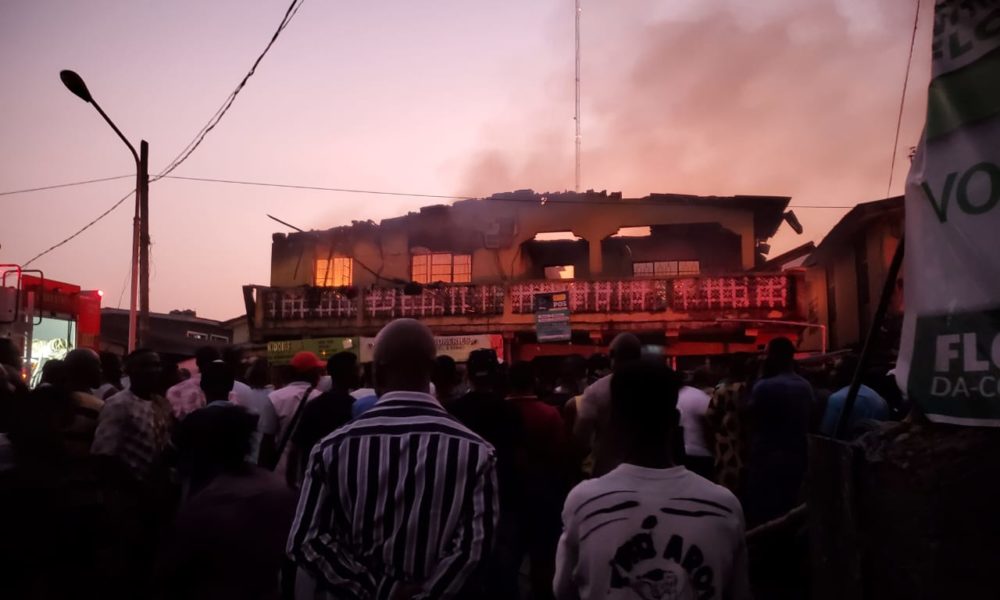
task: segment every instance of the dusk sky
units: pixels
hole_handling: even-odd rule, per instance
[[[796,237],[786,225],[774,241],[772,255],[823,235],[847,210],[808,207],[850,204],[884,198],[915,6],[915,0],[583,0],[583,187],[640,196],[652,192],[789,195],[806,233]],[[175,175],[415,193],[477,195],[522,188],[551,191],[573,187],[573,0],[507,0],[501,3],[448,0],[353,2],[307,0],[220,124]],[[137,147],[141,137],[150,143],[150,174],[156,174],[191,140],[241,79],[282,18],[286,0],[4,0],[0,13],[0,191],[134,173],[132,156],[95,111],[63,88],[58,71],[71,68],[84,77],[93,95]],[[228,319],[243,312],[241,285],[268,282],[271,233],[286,230],[264,216],[269,213],[304,228],[327,228],[355,220],[387,218],[430,203],[427,199],[252,187],[164,179],[150,186],[152,254],[151,306],[154,311],[190,308],[210,318]],[[126,179],[30,194],[0,196],[0,263],[22,263],[94,219],[133,187],[134,179]],[[33,264],[49,277],[105,290],[105,306],[128,306],[132,200],[86,232]],[[931,4],[924,0],[891,194],[902,193],[910,146],[916,145],[922,125],[928,79]]]

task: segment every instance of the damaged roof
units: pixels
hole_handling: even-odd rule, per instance
[[[847,213],[830,231],[823,239],[806,261],[806,266],[812,266],[825,261],[841,251],[854,235],[873,221],[889,216],[897,216],[902,219],[904,208],[904,196],[897,196],[880,200],[858,204]]]
[[[791,197],[783,196],[762,196],[746,195],[724,196],[701,196],[681,194],[653,193],[641,198],[623,198],[621,192],[594,191],[580,192],[547,192],[541,193],[527,189],[510,192],[498,193],[482,199],[472,198],[459,200],[449,205],[443,204],[425,206],[401,216],[384,219],[378,224],[372,221],[353,221],[351,225],[334,227],[323,231],[335,235],[355,235],[369,233],[378,229],[411,228],[430,221],[438,224],[442,218],[458,214],[465,218],[477,218],[493,220],[508,218],[513,225],[513,215],[506,207],[527,204],[535,206],[544,206],[550,204],[612,205],[629,206],[634,204],[683,207],[706,206],[726,209],[751,210],[754,214],[754,228],[758,238],[766,239],[774,235],[781,223]],[[304,233],[292,233],[287,236],[291,238]],[[468,231],[472,235],[479,235],[475,232]],[[475,241],[470,236],[470,244]]]

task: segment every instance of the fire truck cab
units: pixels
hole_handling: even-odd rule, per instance
[[[98,290],[83,290],[77,285],[44,278],[42,271],[22,269],[19,265],[1,264],[0,269],[0,337],[10,337],[22,351],[23,363],[22,377],[32,387],[38,384],[45,361],[62,358],[71,350],[80,346],[99,350],[100,317],[102,292]]]

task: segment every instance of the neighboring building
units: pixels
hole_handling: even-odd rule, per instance
[[[619,331],[635,331],[650,345],[663,346],[669,355],[711,355],[758,348],[774,335],[800,336],[801,327],[768,324],[774,320],[799,321],[790,273],[754,271],[766,262],[760,252],[785,219],[789,197],[754,196],[708,197],[662,194],[633,199],[603,192],[540,194],[528,190],[430,207],[376,224],[369,221],[326,230],[273,235],[270,285],[244,287],[253,342],[335,337],[356,338],[374,335],[388,320],[405,316],[423,319],[439,336],[502,336],[506,359],[602,350]],[[534,299],[537,293],[568,291],[572,342],[538,343],[535,336]]]
[[[230,330],[232,335],[231,340],[231,344],[237,346],[245,346],[251,342],[248,318],[246,314],[241,315],[221,322],[222,325]]]
[[[872,322],[892,259],[903,233],[904,207],[903,196],[898,196],[882,200],[858,204],[834,226],[805,262],[806,268],[804,295],[809,320],[827,324],[831,350],[861,346]],[[897,345],[902,315],[902,273],[895,283],[897,291],[889,308],[883,328],[886,332],[881,341]]]
[[[174,310],[168,314],[150,313],[149,317],[150,329],[150,339],[142,342],[143,347],[151,348],[167,358],[174,360],[182,360],[192,357],[198,348],[205,345],[217,345],[221,348],[233,342],[233,329],[224,322],[198,317],[194,311],[189,310],[179,311]],[[129,311],[124,309],[102,308],[101,313],[101,349],[125,354],[127,348]]]
[[[806,262],[816,248],[815,242],[808,242],[779,255],[769,259],[753,270],[757,271],[784,271],[803,267]]]

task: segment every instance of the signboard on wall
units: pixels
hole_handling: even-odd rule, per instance
[[[570,315],[567,292],[554,292],[552,293],[542,293],[534,295],[534,307],[537,341],[542,342],[550,342],[571,341]]]
[[[905,285],[906,303],[896,382],[932,421],[952,424],[1000,427],[1000,263],[997,259],[997,232],[1000,228],[1000,87],[1000,38],[996,11],[969,7],[967,3],[938,1],[936,8],[931,78],[924,134],[912,162],[905,193]]]
[[[267,342],[267,357],[272,365],[283,365],[288,364],[296,353],[302,351],[312,352],[322,359],[327,359],[334,354],[343,351],[359,352],[358,338],[342,337],[333,337],[329,338],[318,338]]]
[[[482,334],[478,335],[440,336],[434,336],[438,356],[444,355],[449,356],[458,362],[465,362],[472,351],[480,349],[493,349],[496,353],[498,358],[502,363],[504,356],[503,336],[497,334]],[[360,341],[360,362],[371,362],[373,358],[375,337],[362,337]]]

